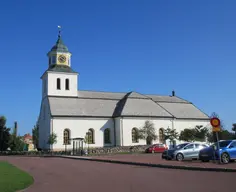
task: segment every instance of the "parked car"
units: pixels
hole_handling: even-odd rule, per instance
[[[215,143],[211,146],[207,148],[200,150],[199,155],[199,159],[204,162],[208,162],[208,161],[216,159],[217,161],[219,158],[219,153],[221,156],[221,161],[226,164],[226,163],[230,163],[228,162],[236,160],[236,140],[225,140],[223,141],[219,141],[219,145],[220,149],[218,152],[217,147],[217,143]]]
[[[197,143],[189,143],[189,144],[185,146],[180,149],[174,151],[173,156],[173,158],[177,160],[178,161],[180,161],[188,159],[198,159],[199,157],[199,153],[201,149],[208,147],[208,145],[207,144]]]
[[[168,149],[167,145],[163,144],[156,144],[152,145],[145,150],[146,153],[161,153]]]
[[[178,144],[180,145],[175,146],[175,148],[167,150],[165,150],[162,154],[162,159],[170,160],[174,158],[173,154],[174,154],[175,151],[180,149],[189,144],[189,142],[185,142],[187,143]]]

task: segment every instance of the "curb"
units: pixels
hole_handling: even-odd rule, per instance
[[[57,157],[70,159],[79,160],[92,161],[101,162],[117,164],[133,165],[147,167],[165,168],[170,169],[178,169],[183,170],[196,171],[221,172],[236,172],[236,169],[224,168],[213,168],[195,167],[186,166],[170,165],[159,164],[145,163],[132,162],[122,161],[114,160],[96,159],[84,158],[64,156],[55,156]]]

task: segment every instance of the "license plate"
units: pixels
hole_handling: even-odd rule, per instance
[[[209,155],[206,154],[202,154],[201,156],[205,157]]]

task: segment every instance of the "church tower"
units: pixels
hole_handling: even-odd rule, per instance
[[[63,43],[61,35],[61,30],[59,30],[58,38],[56,42],[56,43],[47,54],[48,58],[48,68],[42,76],[41,78],[43,83],[42,84],[42,96],[43,98],[47,96],[58,96],[73,97],[77,97],[78,87],[78,73],[74,71],[71,67],[71,55],[72,55],[69,51],[66,45]]]

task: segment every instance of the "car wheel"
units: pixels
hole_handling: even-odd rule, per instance
[[[221,156],[221,161],[225,164],[229,163],[230,162],[230,158],[228,154],[227,153],[223,153]]]
[[[178,161],[182,161],[184,158],[183,154],[179,153],[176,155],[176,160]]]

